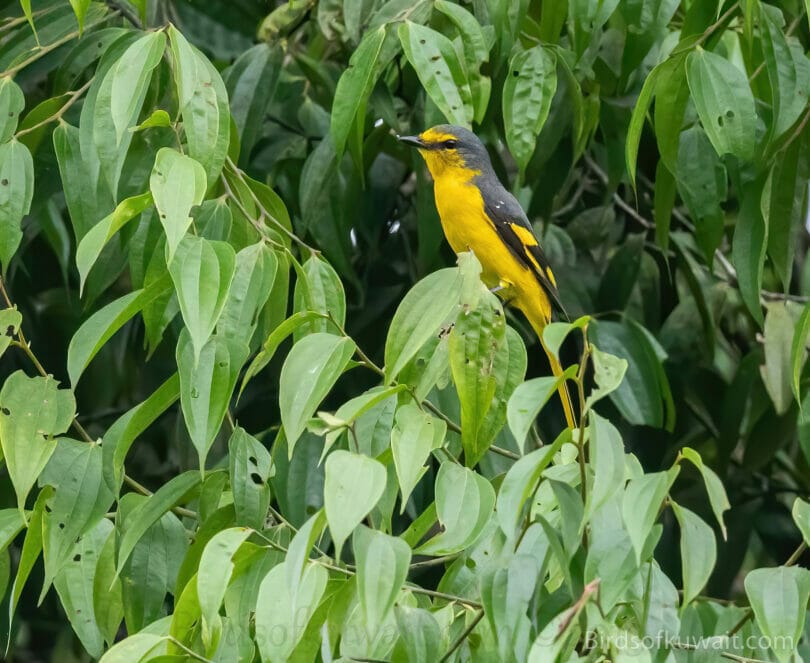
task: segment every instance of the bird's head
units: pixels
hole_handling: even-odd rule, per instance
[[[416,147],[424,159],[434,179],[451,174],[467,178],[491,169],[491,163],[486,148],[477,136],[463,127],[451,125],[437,125],[415,136],[401,136],[397,138],[405,144]]]

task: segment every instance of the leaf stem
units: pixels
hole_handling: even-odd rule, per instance
[[[80,36],[80,32],[76,30],[60,38],[48,45],[39,47],[32,56],[4,72],[5,76],[11,77],[16,73],[67,43]],[[85,32],[111,19],[121,15],[120,11],[114,11],[109,14],[88,25],[84,26],[84,32]]]
[[[473,620],[452,644],[448,650],[440,660],[440,663],[444,663],[449,660],[453,654],[463,643],[472,632],[485,615],[484,610],[480,609]]]

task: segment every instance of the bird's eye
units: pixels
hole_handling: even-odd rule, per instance
[[[457,144],[457,141],[453,139],[449,139],[449,140],[444,141],[443,146],[448,149],[452,149],[456,148]]]

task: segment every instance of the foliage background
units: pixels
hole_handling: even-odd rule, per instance
[[[597,349],[628,361],[624,382],[594,409],[613,424],[631,454],[626,478],[680,466],[684,446],[696,450],[713,472],[687,466],[658,499],[662,507],[655,561],[674,584],[721,601],[697,600],[668,623],[682,634],[718,635],[736,628],[790,633],[803,623],[809,581],[782,568],[794,595],[779,625],[751,622],[744,607],[758,595],[742,581],[751,569],[804,561],[793,499],[808,496],[810,448],[804,365],[810,273],[804,224],[808,174],[808,22],[805,4],[794,2],[561,1],[325,0],[318,2],[0,2],[0,89],[0,174],[0,249],[5,293],[23,318],[5,310],[3,321],[16,335],[4,337],[2,406],[33,403],[44,383],[12,383],[14,371],[49,373],[74,392],[78,424],[68,433],[62,407],[51,429],[0,428],[6,465],[25,465],[8,451],[28,454],[35,435],[121,440],[124,414],[147,399],[179,369],[186,402],[154,406],[154,420],[133,425],[123,493],[148,493],[169,486],[156,516],[177,508],[143,533],[132,559],[159,564],[158,581],[119,598],[96,640],[68,621],[67,571],[52,561],[64,588],[38,597],[49,564],[35,563],[12,622],[3,614],[11,661],[50,656],[83,659],[177,607],[176,581],[196,571],[193,554],[178,568],[188,540],[245,524],[267,531],[234,548],[276,564],[273,552],[325,504],[330,499],[319,458],[325,441],[381,459],[391,476],[383,503],[365,522],[397,536],[431,507],[438,468],[474,448],[451,429],[401,516],[388,444],[394,411],[412,401],[401,391],[349,434],[327,415],[298,438],[290,461],[278,427],[285,420],[282,370],[292,342],[339,327],[301,311],[328,313],[345,329],[335,375],[301,423],[380,384],[380,376],[361,366],[342,372],[357,343],[359,363],[384,365],[389,379],[394,312],[416,281],[456,262],[441,236],[428,179],[418,157],[394,139],[446,120],[471,125],[488,145],[497,171],[522,202],[546,248],[572,321],[589,314],[588,339]],[[474,606],[435,597],[417,605],[434,613],[443,634],[422,660],[434,660],[459,641],[451,656],[520,658],[552,619],[564,619],[567,657],[588,628],[644,630],[630,607],[593,612],[586,559],[602,560],[575,531],[560,559],[543,563],[550,582],[526,605],[505,599],[507,622],[527,614],[530,625],[505,646],[488,570],[480,568],[463,592],[454,560],[410,569],[410,583],[467,598]],[[75,499],[96,505],[70,541],[44,526],[45,557],[72,559],[107,539],[105,564],[119,558],[128,510],[142,507],[135,496],[115,501],[121,466],[60,438],[51,465],[27,470],[39,483],[21,504],[42,520],[47,491],[81,466],[97,493]],[[218,349],[241,380],[272,330],[294,312],[305,321],[258,372],[236,400],[228,392],[211,397],[230,407],[226,420],[193,424],[189,361],[209,338],[218,310],[229,296],[226,319],[217,326]],[[218,244],[181,244],[180,258],[200,250],[201,275],[221,274],[220,284],[166,267],[159,213],[182,227],[189,208],[202,202],[189,232],[239,249],[260,242],[245,261],[242,289],[224,283],[234,252]],[[6,601],[32,535],[16,515],[21,483],[11,473],[1,480]],[[229,422],[236,423],[273,456],[252,494],[232,461],[237,445]],[[512,419],[494,441],[502,454],[484,453],[475,473],[499,489],[519,450]],[[526,517],[575,518],[592,532],[608,522],[575,508],[546,484],[546,495]],[[463,424],[452,361],[440,358],[439,386],[428,397],[452,422]],[[342,628],[337,571],[330,570],[330,590],[312,624],[329,623],[335,648]],[[396,646],[379,657],[414,655],[406,635],[425,614],[388,609],[383,617],[399,627]],[[450,552],[471,569],[487,546],[497,546],[501,567],[512,569],[502,535],[488,531],[478,544]],[[527,377],[544,376],[548,367],[524,320],[508,315],[527,347]],[[555,441],[563,422],[554,398],[540,415],[529,443]],[[231,661],[204,629],[198,624],[181,644],[203,655]],[[677,518],[685,506],[700,518],[691,562]],[[97,573],[89,561],[70,586],[87,589],[99,624]],[[561,348],[564,364],[579,363],[587,342],[575,331]],[[119,62],[145,28],[148,51],[126,69]],[[713,527],[719,564],[698,581],[715,545],[704,523]],[[783,660],[790,653],[742,650],[733,655]],[[650,560],[629,574],[652,589]],[[415,387],[424,370],[416,363],[398,377]],[[198,451],[205,449],[210,472],[200,488]],[[658,660],[699,656],[678,650],[650,654]],[[251,622],[241,624],[240,647],[250,650]],[[556,480],[580,490],[579,476],[557,472]],[[586,395],[595,384],[590,367],[579,377]],[[255,515],[268,498],[273,510],[267,522]],[[178,146],[202,165],[170,156]],[[224,620],[245,614],[225,602]],[[545,381],[525,392],[537,403]],[[115,528],[97,527],[107,510]],[[576,453],[554,462],[576,467]],[[574,576],[560,591],[562,568]],[[514,578],[537,575],[515,566]],[[105,222],[122,228],[98,235]],[[424,300],[444,301],[437,289]]]

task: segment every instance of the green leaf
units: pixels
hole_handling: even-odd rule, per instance
[[[722,533],[724,541],[727,537],[727,532],[723,517],[723,513],[731,508],[725,489],[721,480],[715,472],[709,467],[705,465],[699,453],[690,447],[683,447],[680,452],[680,456],[690,461],[700,472],[704,482],[712,509]]]
[[[498,493],[496,513],[499,525],[510,541],[516,538],[523,511],[523,507],[536,488],[542,472],[546,469],[565,440],[565,436],[560,436],[554,444],[534,450],[514,463],[505,476]]]
[[[279,403],[282,424],[286,435],[291,458],[295,444],[306,426],[308,420],[343,372],[355,351],[355,344],[350,338],[340,337],[325,333],[314,333],[295,344],[286,358],[281,371],[279,389]]]
[[[52,485],[56,491],[43,520],[43,544],[46,575],[45,586],[49,585],[69,560],[77,541],[96,526],[111,506],[116,496],[105,483],[102,474],[102,450],[99,444],[80,442],[64,438],[59,440],[55,450],[39,479],[40,485]]]
[[[342,450],[336,450],[327,457],[325,464],[325,478],[323,491],[326,516],[335,546],[335,558],[339,559],[343,544],[363,518],[372,510],[382,496],[386,483],[386,474],[385,467],[377,461],[361,455]]]
[[[246,370],[239,393],[240,397],[250,380],[269,364],[280,344],[300,327],[319,318],[320,314],[308,311],[299,311],[285,320],[272,331],[265,340],[261,349]]]
[[[585,510],[586,518],[590,518],[598,509],[612,498],[616,492],[623,488],[625,464],[623,442],[620,434],[613,424],[593,411],[589,414],[590,422],[590,464],[594,476],[592,488],[588,493]]]
[[[16,371],[6,379],[0,392],[0,442],[8,471],[17,496],[20,512],[24,509],[26,497],[54,451],[57,443],[53,436],[66,432],[74,416],[76,405],[72,391],[58,389],[58,382],[51,377],[38,377],[30,378],[22,371]]]
[[[804,629],[807,602],[810,597],[810,570],[798,567],[783,567],[758,569],[747,574],[744,581],[745,589],[755,616],[756,622],[780,663],[792,660]]]
[[[708,580],[715,566],[717,554],[715,537],[711,528],[696,514],[672,501],[671,505],[681,530],[680,545],[683,579],[683,597],[681,607],[682,611],[700,592]]]
[[[109,645],[114,643],[124,615],[121,581],[116,575],[115,562],[115,549],[118,538],[112,533],[107,538],[98,554],[98,559],[93,580],[93,608],[96,620],[105,642]]]
[[[492,441],[481,435],[483,424],[492,403],[497,384],[494,372],[496,358],[504,342],[505,322],[502,307],[496,296],[488,292],[479,281],[478,287],[483,291],[477,303],[462,302],[463,310],[449,336],[449,358],[451,371],[461,406],[462,444],[465,456],[465,463],[470,467],[474,466],[486,451]]]
[[[405,541],[361,525],[354,532],[352,540],[357,569],[357,588],[360,605],[363,612],[366,635],[372,639],[386,620],[395,603],[407,576],[411,559],[411,549]]]
[[[417,74],[421,83],[428,95],[445,117],[449,123],[466,127],[471,125],[474,113],[470,88],[464,69],[460,62],[454,45],[447,37],[425,26],[405,20],[399,27],[398,33],[405,55]]]
[[[63,608],[73,628],[88,654],[95,658],[101,656],[104,644],[103,637],[94,613],[93,590],[97,563],[101,549],[113,530],[112,523],[103,519],[96,522],[92,529],[68,550],[69,561],[56,577],[54,583]]]
[[[764,187],[761,203],[761,210],[768,223],[768,253],[785,291],[789,290],[792,278],[797,233],[803,226],[805,209],[806,183],[810,177],[810,157],[808,153],[809,138],[807,134],[802,133],[774,162]]]
[[[660,64],[651,71],[645,79],[638,97],[635,102],[632,113],[625,143],[625,162],[632,186],[636,190],[636,172],[640,140],[648,110],[651,104],[658,80],[664,64]]]
[[[432,451],[442,446],[446,432],[446,425],[444,421],[435,418],[414,404],[410,403],[399,408],[396,413],[395,423],[390,435],[390,445],[401,493],[401,506],[400,513],[404,513],[410,494],[427,470],[426,463]]]
[[[765,364],[759,368],[766,389],[778,414],[785,414],[792,403],[791,382],[791,356],[790,352],[794,334],[794,324],[793,319],[787,309],[785,302],[773,302],[768,304],[765,318],[764,333]]]
[[[434,555],[452,554],[472,545],[482,533],[486,524],[492,516],[495,500],[495,492],[491,484],[482,476],[453,462],[448,461],[441,464],[437,475],[435,489],[437,517],[444,530],[414,550],[419,554]]]
[[[8,308],[4,309],[0,309],[0,356],[2,356],[19,330],[22,320],[22,316],[16,308]]]
[[[106,72],[97,85],[97,94],[93,108],[92,131],[93,139],[101,166],[101,173],[113,194],[117,192],[119,179],[127,151],[133,135],[128,129],[136,125],[147,92],[154,68],[161,62],[166,40],[164,32],[158,31],[145,34],[130,45]]]
[[[214,331],[228,297],[235,270],[235,253],[231,245],[225,242],[211,241],[189,234],[179,244],[174,258],[169,264],[169,270],[178,297],[181,313],[193,344],[195,364],[198,361],[203,348]]]
[[[765,68],[770,85],[771,95],[772,121],[769,128],[772,141],[786,132],[797,120],[807,105],[807,85],[806,66],[800,67],[796,61],[783,30],[781,12],[767,5],[758,5],[761,43]]]
[[[23,218],[30,210],[34,189],[34,171],[32,157],[27,147],[16,140],[0,144],[0,264],[5,272],[11,259],[19,246],[22,236],[21,223]]]
[[[543,343],[546,350],[553,356],[559,360],[559,350],[562,344],[569,333],[576,329],[586,329],[591,320],[590,316],[583,316],[572,322],[552,322],[546,325],[543,329]]]
[[[685,113],[689,99],[689,88],[685,81],[686,75],[686,63],[687,53],[679,53],[660,65],[660,73],[657,77],[655,84],[655,96],[656,100],[654,112],[655,135],[661,159],[671,173],[675,174],[679,147],[681,130],[683,126]]]
[[[520,51],[512,57],[504,84],[502,100],[503,119],[507,144],[518,165],[522,176],[535,150],[537,139],[548,117],[552,101],[557,87],[556,58],[553,52],[543,46],[539,45],[532,48]]]
[[[186,426],[199,458],[200,470],[204,471],[207,454],[223,422],[242,366],[248,355],[248,348],[243,343],[216,335],[210,337],[200,352],[199,357],[195,358],[190,335],[185,328],[180,334],[176,351],[176,357],[180,382],[180,394],[181,406]]]
[[[229,457],[230,481],[237,523],[259,530],[263,527],[266,518],[271,497],[269,479],[274,475],[275,471],[270,453],[257,439],[250,435],[241,426],[233,430],[229,443]]]
[[[149,207],[153,203],[151,191],[127,198],[117,205],[114,211],[96,224],[82,237],[76,250],[76,262],[80,276],[80,295],[88,275],[92,267],[98,259],[105,245],[122,227]]]
[[[17,535],[26,525],[24,518],[18,509],[10,508],[0,510],[0,552],[5,551],[9,546]]]
[[[168,636],[145,632],[139,632],[131,635],[117,643],[104,653],[99,663],[131,663],[134,661],[143,661],[165,643]]]
[[[628,367],[628,361],[602,351],[591,344],[591,358],[593,362],[595,387],[589,395],[586,401],[586,410],[592,408],[594,403],[613,392],[621,385]]]
[[[142,433],[180,397],[180,378],[176,372],[169,378],[145,400],[132,408],[114,422],[103,436],[103,474],[109,488],[117,493],[123,480],[123,469],[124,461],[129,449],[137,437]]]
[[[247,344],[251,341],[258,322],[259,316],[271,293],[276,274],[278,263],[275,253],[263,241],[244,248],[236,254],[234,274],[227,297],[217,324],[217,332],[223,335],[235,338]]]
[[[11,140],[18,125],[19,117],[25,106],[25,100],[24,95],[20,87],[9,77],[5,77],[0,80],[0,144],[4,144]]]
[[[325,509],[318,509],[298,530],[289,545],[285,559],[285,565],[287,569],[287,583],[291,595],[295,596],[306,568],[311,551],[316,542],[320,538],[327,523]]]
[[[211,654],[217,650],[222,632],[222,622],[219,612],[234,569],[234,556],[253,531],[248,528],[237,527],[223,530],[217,533],[206,545],[201,556],[197,576],[197,592],[202,620],[202,639],[207,653]]]
[[[742,160],[750,160],[754,157],[756,134],[756,115],[754,98],[745,73],[724,58],[698,46],[687,57],[687,79],[692,98],[703,126],[718,155],[732,154]]]
[[[175,69],[175,78],[181,116],[190,157],[202,165],[207,176],[209,188],[215,183],[220,174],[228,152],[230,137],[230,114],[227,91],[218,71],[198,49],[191,45],[174,26],[170,25],[168,30]]]
[[[274,95],[282,68],[284,50],[281,44],[272,44],[260,43],[243,52],[229,68],[223,72],[224,81],[230,98],[230,111],[235,124],[239,132],[241,161],[245,161],[249,158],[257,139],[261,134],[261,128],[268,107]]]
[[[622,504],[622,513],[624,525],[632,543],[636,556],[636,562],[640,564],[642,552],[669,490],[680,470],[678,465],[668,471],[645,474],[631,478],[627,485]]]
[[[419,350],[439,329],[456,309],[460,282],[458,270],[447,268],[432,273],[417,283],[403,298],[392,319],[385,345],[385,379],[386,383],[397,377],[400,372]]]
[[[313,563],[306,567],[301,582],[295,595],[291,595],[286,580],[288,570],[285,564],[280,564],[272,568],[262,581],[257,599],[255,619],[256,627],[256,640],[263,660],[279,663],[286,663],[302,637],[326,589],[328,573],[322,566]],[[273,637],[279,633],[283,633],[285,637]]]
[[[617,322],[601,320],[589,325],[589,337],[593,344],[606,353],[627,360],[628,366],[622,382],[608,395],[624,417],[633,424],[662,427],[665,423],[664,403],[669,401],[669,384],[656,349],[643,329],[629,322]],[[609,376],[605,373],[604,380],[615,380],[621,368],[618,364],[613,366]]]
[[[71,384],[75,387],[82,374],[91,361],[106,343],[122,326],[147,305],[169,289],[168,279],[164,279],[150,285],[148,288],[134,291],[112,302],[95,313],[83,323],[71,339],[68,349],[67,366]]]
[[[142,629],[163,616],[166,596],[173,586],[181,563],[188,547],[188,534],[179,519],[172,513],[164,513],[160,519],[140,535],[120,574],[126,629],[131,633]],[[143,502],[147,503],[155,497],[145,498],[131,493],[124,496],[118,503],[117,526],[126,536],[130,524],[127,518],[131,510],[131,516],[137,520],[143,512],[138,508]],[[134,502],[135,508],[130,508]]]
[[[528,380],[518,385],[508,402],[507,409],[507,419],[509,427],[522,453],[525,447],[526,438],[533,423],[545,405],[557,390],[562,381],[576,376],[577,366],[571,366],[558,378],[551,376],[540,377]]]
[[[810,503],[807,502],[798,497],[797,497],[793,503],[792,512],[793,519],[800,531],[805,542],[810,545]]]
[[[167,263],[171,263],[176,250],[192,221],[190,214],[192,207],[201,203],[207,190],[205,169],[197,161],[170,148],[161,148],[157,154],[150,178],[150,189],[162,224],[166,233],[167,243]]]
[[[434,4],[435,9],[440,10],[455,27],[461,40],[462,51],[459,56],[463,54],[462,63],[468,75],[474,111],[474,122],[482,123],[486,114],[491,93],[491,78],[480,73],[481,66],[489,60],[489,53],[495,42],[495,27],[490,25],[482,26],[475,15],[462,6],[443,0],[438,0]]]
[[[379,403],[407,389],[406,385],[399,384],[389,388],[375,387],[352,399],[343,404],[334,414],[323,412],[317,413],[324,428],[328,431],[324,437],[324,448],[320,458],[323,459],[334,444],[347,429],[354,428],[354,437],[360,440],[355,424],[356,420],[372,409]],[[312,423],[309,427],[312,431]],[[372,453],[367,455],[377,455]]]
[[[399,635],[404,647],[408,663],[431,663],[439,659],[442,654],[441,648],[442,640],[440,627],[434,616],[428,609],[415,608],[397,604],[394,609]]]
[[[119,543],[116,573],[120,575],[135,548],[150,528],[160,521],[162,517],[174,507],[183,501],[201,482],[200,473],[193,471],[187,471],[173,478],[159,488],[153,495],[139,501],[126,517],[126,526]]]
[[[761,326],[764,320],[760,300],[764,263],[768,239],[768,226],[761,213],[760,202],[763,182],[759,180],[748,185],[743,189],[741,205],[733,238],[732,249],[733,263],[737,271],[737,279],[741,296],[750,313]]]
[[[339,276],[328,262],[317,256],[312,255],[303,265],[303,269],[299,270],[294,293],[294,310],[298,312],[306,310],[319,313],[323,316],[330,315],[341,326],[345,325],[346,303],[344,288]],[[307,332],[326,332],[338,335],[339,331],[331,321],[320,317],[307,324],[304,329],[297,329],[295,333],[296,342]]]
[[[11,590],[11,597],[9,603],[9,623],[11,623],[18,603],[28,578],[42,550],[43,541],[42,522],[46,505],[53,495],[53,486],[45,486],[39,493],[34,507],[30,513],[26,535],[24,540],[15,578]]]
[[[70,3],[74,11],[79,27],[79,36],[81,37],[83,32],[86,13],[91,4],[91,0],[70,0]]]
[[[352,55],[347,67],[338,81],[334,94],[330,123],[331,134],[338,159],[342,156],[350,133],[359,114],[358,122],[362,122],[365,118],[366,105],[379,75],[387,64],[387,60],[380,60],[386,35],[386,26],[381,26],[375,30],[367,32]]]

